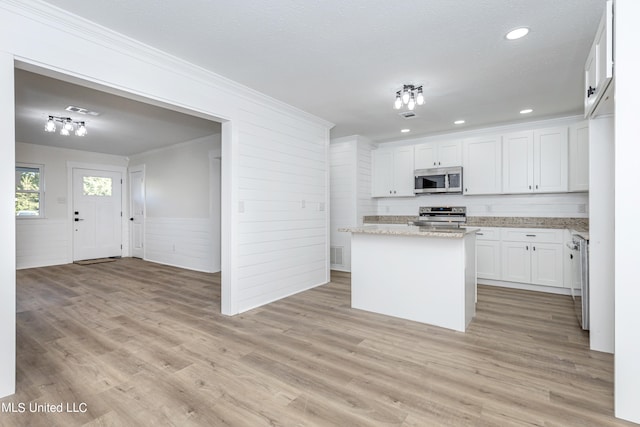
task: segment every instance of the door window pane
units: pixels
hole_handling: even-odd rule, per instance
[[[83,176],[83,195],[88,196],[111,196],[113,183],[111,178],[105,177]]]

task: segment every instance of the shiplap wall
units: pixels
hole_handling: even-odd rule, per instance
[[[357,186],[356,190],[357,204],[357,210],[356,217],[358,225],[362,224],[362,220],[364,216],[375,215],[377,212],[377,204],[376,200],[371,198],[372,176],[372,151],[374,144],[369,140],[363,137],[359,137],[357,145]]]
[[[21,67],[33,71],[41,70],[59,78],[87,82],[111,93],[127,93],[136,99],[162,106],[171,106],[177,111],[211,118],[222,123],[222,225],[222,313],[232,315],[323,283],[329,280],[328,213],[328,148],[330,123],[226,78],[45,3],[2,0],[0,6],[0,53],[5,53],[2,74],[8,85],[0,87],[0,103],[5,107],[14,103],[12,87],[12,58]],[[14,388],[15,364],[2,357],[0,369],[7,374],[0,377],[0,394]],[[14,140],[13,120],[6,120],[7,128],[0,127],[5,142]],[[2,248],[13,264],[15,257],[15,242],[9,237]],[[14,178],[0,173],[0,186],[14,190]],[[15,158],[12,144],[10,149],[2,147],[0,157],[13,164]],[[15,348],[10,335],[0,335],[0,348]],[[2,318],[15,319],[15,310],[2,304]],[[15,287],[15,280],[0,284],[10,297]],[[296,201],[307,201],[304,212],[300,212]],[[12,238],[14,232],[11,226],[7,231]]]
[[[238,250],[237,254],[238,278],[238,308],[240,312],[253,308],[266,301],[271,301],[328,282],[328,131],[319,127],[304,126],[287,115],[272,111],[262,114],[244,109],[240,123],[238,155],[238,203],[234,207],[238,214]]]
[[[373,145],[369,140],[361,136],[355,135],[332,140],[330,145],[331,155],[331,248],[335,255],[331,265],[332,269],[343,271],[350,271],[351,265],[351,237],[349,233],[339,232],[339,228],[352,226],[361,224],[364,216],[377,214],[376,200],[371,198],[371,152]]]
[[[359,169],[356,163],[357,149],[357,138],[341,138],[340,140],[332,141],[330,145],[330,199],[331,247],[332,253],[331,268],[336,270],[349,271],[351,263],[350,244],[350,233],[338,232],[338,228],[353,226],[357,217],[356,200],[356,174],[353,172]]]
[[[71,242],[70,230],[68,221],[64,219],[29,219],[29,220],[16,220],[16,267],[20,269],[65,264],[69,262],[67,254],[70,250]]]
[[[213,244],[220,244],[212,241],[211,222],[208,218],[147,218],[145,225],[145,260],[199,271],[212,272],[212,261],[211,256]]]

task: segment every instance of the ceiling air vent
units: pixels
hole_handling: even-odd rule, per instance
[[[412,111],[404,111],[406,112],[402,112],[398,114],[405,119],[409,119],[417,117],[416,116],[416,114]]]
[[[85,108],[74,106],[69,106],[64,109],[67,111],[80,114],[95,116],[98,116],[100,113],[93,111],[91,111]]]

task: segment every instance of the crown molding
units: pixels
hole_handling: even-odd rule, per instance
[[[27,2],[19,0],[0,0],[0,8],[62,31],[96,44],[119,52],[152,65],[178,74],[185,78],[190,79],[224,92],[234,97],[243,99],[249,102],[258,103],[270,109],[276,109],[292,117],[305,120],[324,128],[332,128],[334,124],[319,117],[248,87],[216,73],[117,32],[40,0],[32,0]]]

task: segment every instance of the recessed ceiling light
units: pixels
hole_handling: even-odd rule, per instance
[[[453,124],[457,125],[464,124],[465,122],[465,120],[457,120],[453,122],[455,123]]]
[[[528,114],[532,112],[534,110],[530,109],[524,109],[520,111],[520,114]]]
[[[512,30],[507,33],[505,37],[509,40],[515,40],[521,38],[525,36],[529,33],[529,29],[525,27],[521,27]]]
[[[401,129],[401,130],[402,133],[406,133],[410,132],[410,129]]]

